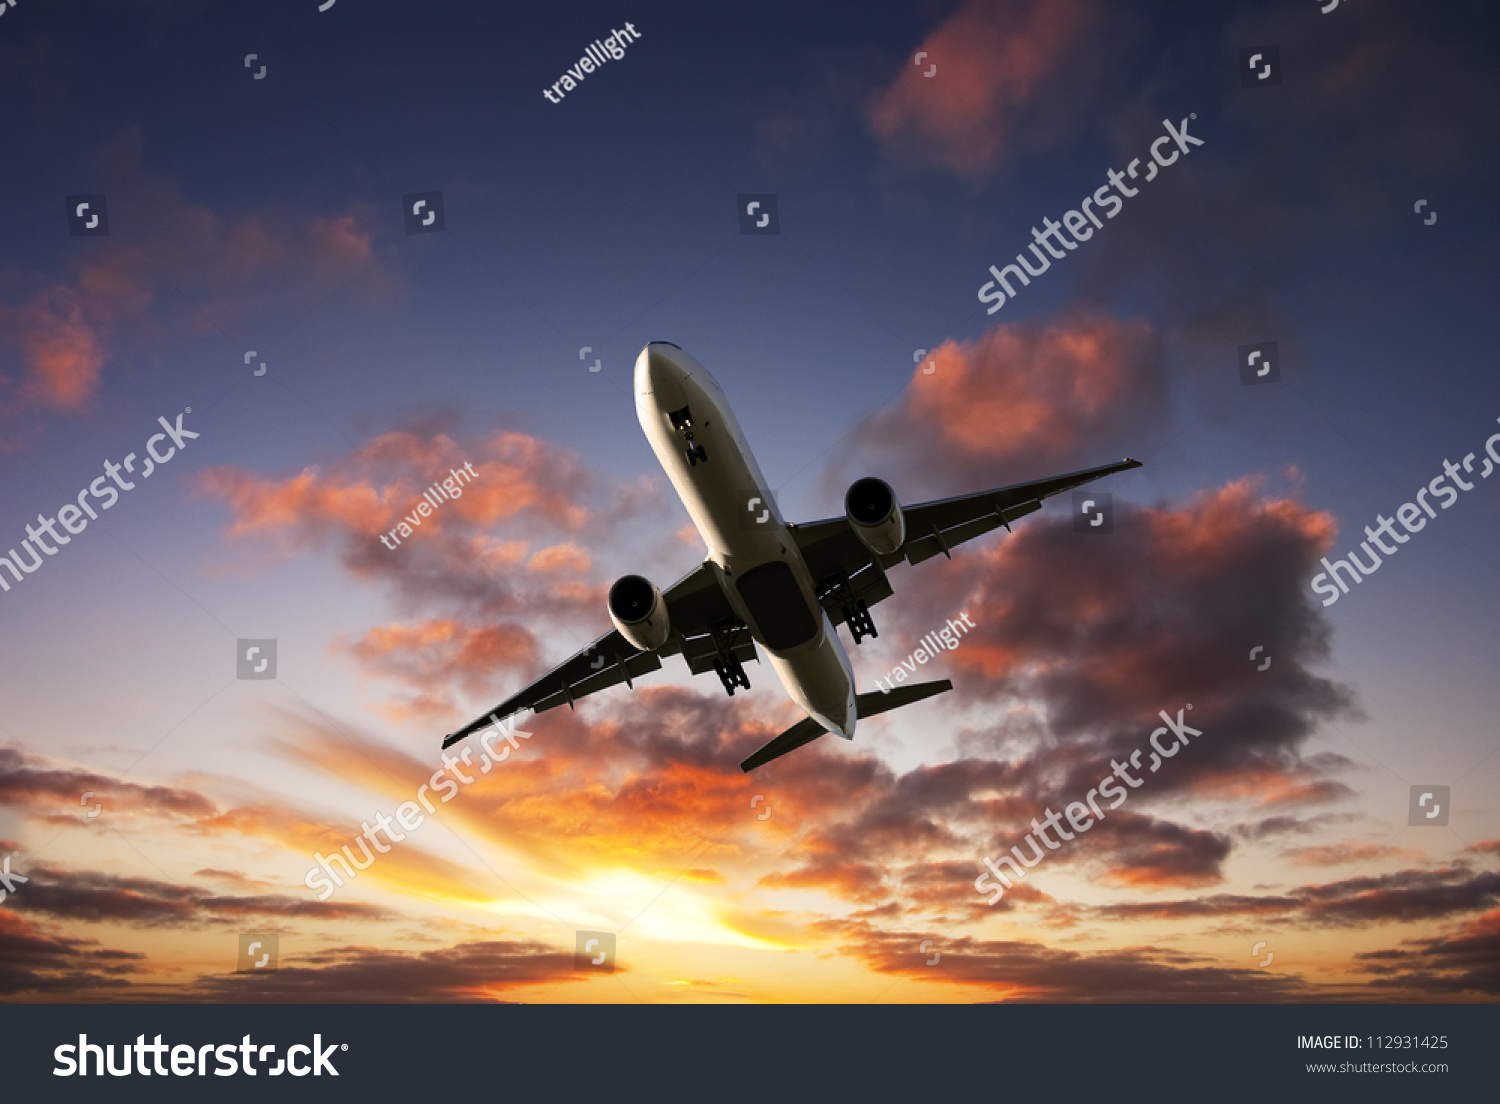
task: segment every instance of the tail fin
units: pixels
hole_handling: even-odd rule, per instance
[[[856,716],[862,719],[923,700],[952,689],[951,681],[945,680],[895,687],[890,692],[878,691],[858,695],[856,699]],[[764,745],[740,764],[743,772],[748,772],[809,743],[826,733],[825,729],[813,718],[805,718]]]

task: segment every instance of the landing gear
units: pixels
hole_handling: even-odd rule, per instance
[[[721,626],[711,630],[715,654],[713,665],[727,694],[733,696],[737,687],[749,690],[750,684],[741,659],[736,655],[732,645],[744,627],[738,623],[730,627]]]
[[[706,463],[708,459],[706,450],[695,442],[693,430],[694,425],[690,409],[686,406],[678,410],[670,412],[669,416],[675,430],[683,437],[687,446],[685,455],[691,466],[695,466],[700,462]]]
[[[741,687],[747,690],[751,687],[742,663],[737,657],[731,654],[726,654],[714,659],[714,667],[728,695],[733,697],[736,687]]]
[[[865,602],[861,599],[855,599],[850,603],[846,603],[842,607],[846,624],[850,631],[854,642],[857,646],[865,636],[878,637],[878,632]]]
[[[819,603],[836,623],[842,621],[848,628],[855,644],[860,644],[865,638],[880,636],[868,607],[892,595],[893,591],[877,561],[871,560],[854,572],[853,579],[842,570],[824,577],[818,581],[816,588]]]

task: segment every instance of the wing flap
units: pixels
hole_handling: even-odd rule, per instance
[[[682,652],[691,672],[697,675],[714,669],[714,660],[719,656],[712,632],[698,635],[684,638],[682,645]],[[741,624],[728,632],[726,641],[729,651],[742,662],[758,660],[753,639],[748,628]]]
[[[975,518],[947,528],[936,529],[936,536],[932,530],[936,527],[930,525],[928,535],[914,538],[909,529],[908,538],[903,548],[907,561],[914,565],[986,533],[1002,525],[1016,520],[1040,509],[1042,504],[1038,500],[1004,509],[1003,514],[999,512]]]
[[[534,712],[539,713],[576,700],[596,692],[634,679],[660,669],[662,665],[658,652],[636,652],[632,646],[625,642],[630,655],[622,657],[615,655],[595,670],[592,663],[604,657],[595,649],[588,673],[576,682],[570,681],[563,687],[561,678],[556,680],[559,684],[556,690],[537,700],[531,707]]]
[[[848,577],[842,573],[824,579],[816,584],[820,604],[834,625],[845,623],[851,597],[865,603],[866,607],[872,606],[895,593],[884,571],[873,560]]]

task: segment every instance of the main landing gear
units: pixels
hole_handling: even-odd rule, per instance
[[[732,649],[731,643],[735,635],[735,630],[714,629],[712,634],[716,653],[714,668],[727,694],[733,696],[737,687],[750,690],[750,683],[741,660]]]
[[[857,596],[847,576],[842,573],[831,580],[825,581],[824,588],[819,595],[820,602],[826,602],[831,599],[838,601],[844,622],[847,626],[856,646],[866,637],[877,638],[879,634],[865,600]],[[890,593],[888,588],[885,593]]]
[[[700,462],[706,463],[708,459],[704,446],[694,443],[693,424],[690,408],[685,406],[679,410],[670,412],[669,416],[675,429],[683,438],[686,444],[685,454],[691,466],[695,466]]]
[[[736,687],[741,687],[747,690],[751,687],[742,663],[736,656],[729,654],[715,659],[714,664],[715,669],[728,695],[733,697]]]
[[[857,646],[865,636],[878,637],[878,633],[865,601],[856,598],[850,603],[844,604],[842,608],[846,624],[850,631],[854,642]]]

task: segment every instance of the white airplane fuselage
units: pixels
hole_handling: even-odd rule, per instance
[[[722,391],[710,373],[692,357],[668,342],[647,344],[636,361],[634,379],[637,414],[646,437],[709,550],[709,559],[725,597],[767,656],[790,699],[827,730],[852,740],[856,721],[855,686],[851,665],[837,632],[817,599],[814,582]]]

